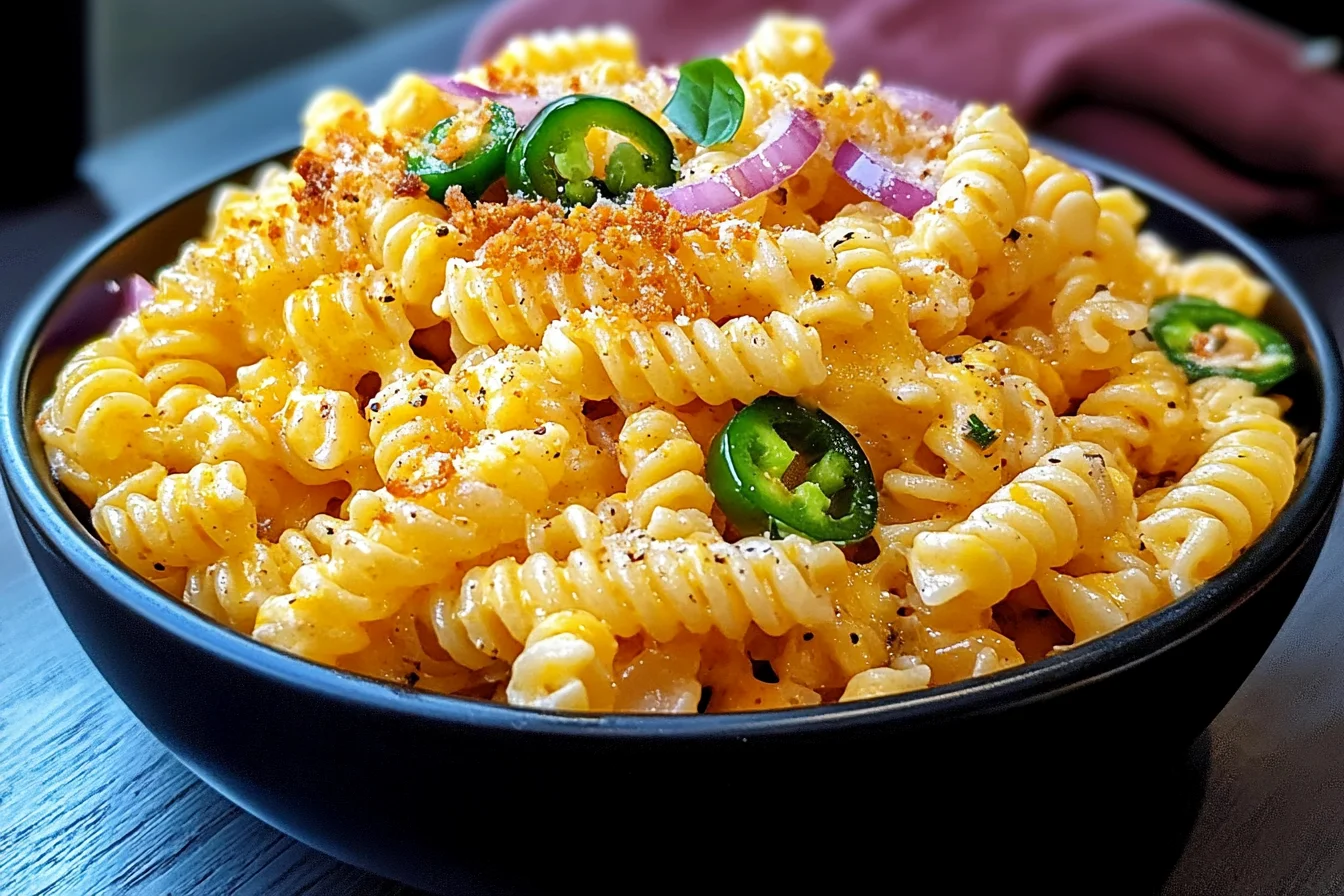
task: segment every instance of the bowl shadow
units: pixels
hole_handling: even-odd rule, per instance
[[[638,881],[640,892],[682,894],[698,890],[760,892],[849,892],[882,885],[930,887],[936,892],[971,892],[1008,883],[1033,894],[1077,894],[1083,880],[1085,893],[1129,895],[1160,892],[1183,853],[1205,796],[1212,742],[1205,731],[1183,755],[1115,770],[1116,756],[1096,756],[1090,780],[1080,765],[1071,780],[1061,780],[1048,757],[1033,765],[989,763],[982,780],[960,784],[913,783],[919,771],[894,762],[892,770],[859,773],[848,783],[743,786],[736,813],[706,819],[693,802],[649,793],[630,796],[623,823],[589,833],[589,862],[600,863],[602,881]],[[548,841],[544,835],[524,856],[504,830],[494,829],[503,836],[477,840],[461,853],[457,867],[430,884],[434,893],[485,893],[527,896],[558,891],[583,847],[568,832]],[[542,829],[564,824],[569,813],[557,804],[553,815],[522,821]],[[800,787],[830,787],[829,796],[797,802],[792,796]],[[639,821],[646,812],[661,815],[654,834]],[[682,819],[681,836],[668,836],[678,814]]]

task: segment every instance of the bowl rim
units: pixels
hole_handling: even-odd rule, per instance
[[[239,633],[159,591],[116,562],[49,486],[49,472],[37,470],[27,446],[26,391],[35,357],[35,339],[72,285],[102,256],[153,219],[260,166],[291,155],[290,150],[210,178],[148,212],[111,222],[68,255],[41,283],[17,314],[5,340],[0,378],[0,468],[18,511],[26,515],[39,536],[87,579],[101,584],[102,595],[161,631],[249,673],[336,703],[361,704],[365,710],[405,714],[427,723],[446,723],[548,737],[639,739],[653,735],[674,740],[733,740],[849,729],[892,723],[923,726],[952,714],[965,718],[1046,700],[1109,677],[1166,652],[1218,621],[1256,593],[1297,554],[1309,533],[1332,517],[1344,467],[1341,403],[1344,398],[1344,372],[1333,336],[1296,284],[1266,250],[1238,228],[1192,200],[1124,166],[1054,141],[1033,137],[1033,144],[1168,206],[1230,244],[1240,256],[1266,276],[1303,322],[1304,347],[1316,363],[1321,415],[1317,444],[1306,474],[1272,526],[1228,568],[1188,596],[1114,632],[1059,654],[992,675],[903,694],[844,704],[701,715],[589,714],[542,711],[426,692],[338,670],[285,653]]]

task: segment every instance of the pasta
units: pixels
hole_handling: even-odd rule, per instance
[[[1026,198],[1025,168],[1029,159],[1026,137],[1004,108],[971,106],[962,113],[954,133],[954,142],[947,156],[944,181],[933,204],[915,214],[912,238],[927,254],[944,259],[953,272],[964,277],[972,276],[1001,249],[1002,242],[1023,210]]]
[[[1214,378],[1199,383],[1208,411],[1204,427],[1209,446],[1184,476],[1162,496],[1139,527],[1142,537],[1166,573],[1172,594],[1182,596],[1223,568],[1265,530],[1288,499],[1295,482],[1297,440],[1290,427],[1280,419],[1282,410],[1274,400],[1255,396],[1248,384]]]
[[[514,662],[506,693],[509,704],[539,708],[590,711],[611,710],[615,703],[614,659],[619,646],[605,624],[590,614],[580,611],[560,611],[547,616],[528,636],[526,645]]]
[[[182,474],[169,474],[162,466],[156,464],[131,477],[98,499],[91,512],[94,528],[120,561],[147,578],[158,578],[198,563],[207,563],[232,554],[256,534],[256,510],[246,492],[246,477],[239,465],[227,462],[217,465],[201,464]]]
[[[1126,536],[1136,519],[1132,484],[1103,449],[1088,443],[1076,443],[1052,450],[946,532],[921,533],[915,540],[910,556],[911,576],[924,602],[935,607],[955,599],[978,610],[988,608],[1044,572],[1064,566],[1106,538]]]
[[[747,403],[767,393],[795,395],[822,382],[826,374],[817,332],[784,313],[772,312],[761,321],[749,316],[733,318],[720,325],[706,318],[683,324],[666,322],[650,327],[637,321],[623,321],[604,316],[574,316],[551,325],[543,338],[543,355],[551,372],[586,398],[602,399],[618,396],[627,401],[661,401],[680,406],[696,398],[714,406],[734,400]]]
[[[833,614],[824,593],[828,577],[845,568],[843,555],[833,546],[791,537],[778,544],[758,537],[727,545],[702,532],[673,539],[661,539],[636,529],[604,539],[598,551],[575,550],[562,565],[546,554],[534,554],[521,564],[509,558],[468,573],[456,598],[438,604],[435,621],[446,650],[468,667],[513,654],[530,633],[537,609],[582,608],[605,620],[615,634],[628,638],[643,632],[662,642],[684,631],[705,632],[712,627],[731,638],[740,638],[752,623],[769,634],[782,634],[795,624],[821,624]]]
[[[659,508],[676,511],[693,510],[708,515],[713,502],[712,493],[703,478],[704,454],[684,424],[672,413],[657,409],[646,409],[629,416],[617,441],[621,469],[626,478],[625,498],[628,504],[627,519],[636,527],[647,528]]]
[[[641,63],[633,35],[615,27],[519,37],[485,64],[449,79],[405,73],[374,103],[331,89],[310,102],[294,162],[220,191],[203,232],[158,273],[152,295],[69,358],[34,423],[56,480],[91,511],[92,528],[118,562],[215,621],[297,656],[407,687],[545,711],[686,713],[774,709],[893,697],[1034,662],[1112,632],[1189,594],[1229,565],[1273,524],[1295,487],[1299,440],[1273,387],[1291,373],[1291,351],[1256,321],[1272,291],[1246,264],[1216,252],[1184,256],[1143,227],[1142,200],[1034,147],[1006,107],[973,104],[945,116],[868,73],[851,85],[825,82],[833,57],[818,22],[769,15],[743,44],[688,77]],[[706,79],[716,80],[730,130],[674,98]],[[896,177],[875,187],[840,159],[847,153]],[[584,127],[547,125],[561,111]]]

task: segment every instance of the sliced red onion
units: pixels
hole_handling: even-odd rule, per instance
[[[654,66],[649,69],[650,73],[655,75],[661,79],[667,86],[675,86],[679,81],[679,70],[663,66]]]
[[[121,300],[120,314],[125,315],[133,313],[152,301],[156,293],[156,287],[145,278],[137,273],[124,279],[119,285]]]
[[[927,115],[929,122],[937,127],[951,126],[960,114],[961,108],[957,102],[919,88],[903,85],[887,84],[877,89],[883,98],[899,107],[908,116],[918,116]]]
[[[424,78],[444,91],[464,99],[475,100],[487,99],[509,107],[513,111],[520,126],[526,125],[543,108],[551,101],[546,97],[506,93],[494,91],[448,75],[424,74]]]
[[[57,309],[50,322],[51,344],[59,346],[74,346],[105,333],[121,318],[136,311],[154,297],[155,287],[138,274],[119,280],[107,280],[89,284]]]
[[[770,134],[759,148],[741,160],[703,180],[676,184],[658,191],[659,195],[677,210],[687,214],[701,212],[716,213],[726,211],[778,186],[795,173],[817,152],[822,140],[821,124],[811,112],[796,108],[774,125]]]
[[[863,150],[848,139],[838,148],[832,166],[841,177],[861,192],[899,214],[910,217],[934,201],[936,195],[920,183],[919,179],[901,170],[896,163],[883,157]]]

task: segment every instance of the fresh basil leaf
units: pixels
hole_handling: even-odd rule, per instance
[[[663,111],[672,122],[688,137],[701,146],[709,146],[732,140],[741,125],[746,103],[743,88],[727,65],[721,59],[710,57],[691,61],[681,66],[679,79],[673,96]]]

